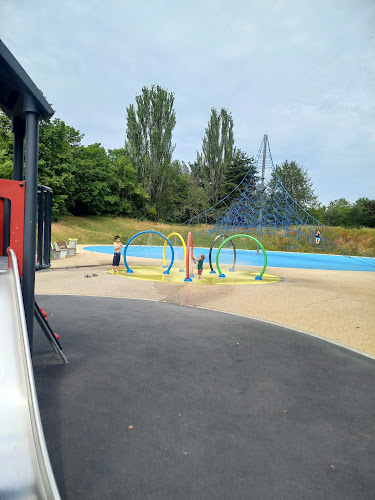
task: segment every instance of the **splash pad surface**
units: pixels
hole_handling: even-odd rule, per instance
[[[226,272],[226,278],[219,278],[217,273],[212,275],[206,267],[200,281],[197,274],[187,286],[195,284],[204,285],[232,285],[267,284],[280,282],[283,278],[269,274],[263,274],[262,280],[255,280],[255,277],[259,275],[259,272],[250,272],[249,270],[239,269],[233,272]],[[163,269],[162,265],[150,266],[132,266],[133,273],[127,273],[125,268],[120,268],[118,273],[109,272],[116,275],[132,279],[145,280],[169,283],[178,283],[183,284],[185,275],[184,271],[180,273],[177,266],[175,270],[172,268],[169,274],[163,274]]]

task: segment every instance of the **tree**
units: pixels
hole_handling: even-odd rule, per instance
[[[205,188],[206,181],[205,180],[201,162],[198,161],[198,159],[192,163],[189,162],[189,166],[191,175],[195,184],[200,187]]]
[[[356,227],[363,226],[374,228],[375,226],[375,200],[371,200],[367,198],[359,198],[352,207],[351,218],[355,223]]]
[[[55,219],[69,212],[70,208],[74,206],[75,200],[82,186],[77,183],[77,171],[82,147],[81,143],[83,136],[80,132],[72,127],[68,126],[61,120],[57,118],[55,120],[40,123],[39,146],[39,163],[38,182],[53,189],[53,218]]]
[[[309,208],[308,207],[307,212],[318,221],[323,224],[327,224],[327,219],[326,214],[327,208],[323,205],[318,204],[318,206],[314,208]]]
[[[196,186],[191,176],[185,174],[183,178],[185,179],[186,184],[186,188],[185,195],[180,203],[180,217],[175,220],[181,223],[186,221],[199,214],[210,207],[209,200],[206,191],[202,187]]]
[[[167,180],[173,152],[175,147],[172,143],[172,133],[176,123],[175,112],[173,108],[174,100],[174,94],[168,92],[159,86],[149,88],[143,87],[141,95],[136,96],[137,109],[131,104],[127,109],[127,140],[125,146],[132,163],[136,168],[143,188],[149,197],[149,205],[156,205],[157,210],[161,205],[167,184]]]
[[[12,179],[13,171],[13,162],[12,157],[10,157],[7,153],[5,147],[4,149],[0,143],[0,179]]]
[[[188,166],[183,162],[176,160],[171,163],[170,169],[168,186],[166,190],[162,208],[160,214],[165,222],[184,222],[209,207],[209,202],[208,197],[203,187],[197,185],[194,178],[191,174]]]
[[[139,182],[137,172],[131,161],[127,152],[123,149],[114,149],[108,151],[109,160],[113,171],[113,180],[111,188],[112,193],[118,197],[118,214],[129,216],[138,217],[146,215],[144,211],[145,203],[148,198],[148,196]]]
[[[11,132],[11,120],[7,116],[7,115],[0,110],[0,178],[8,179],[12,179],[13,173],[13,136]]]
[[[114,174],[109,159],[104,148],[98,142],[81,148],[79,158],[78,167],[76,171],[76,184],[79,188],[76,196],[74,205],[70,211],[75,215],[102,215],[109,214],[120,215],[118,212],[118,203],[119,199],[116,193],[111,190],[114,180]]]
[[[334,226],[345,226],[346,221],[347,221],[350,210],[350,203],[344,198],[340,198],[340,199],[330,202],[326,210],[326,217],[327,225]]]
[[[246,153],[240,149],[234,148],[234,151],[231,163],[228,166],[224,174],[224,179],[220,191],[220,198],[223,198],[233,191],[238,185],[239,187],[236,192],[239,196],[244,190],[254,188],[259,178],[257,174],[257,170],[253,162],[253,158],[248,157]],[[248,173],[247,179],[241,184],[241,182]]]
[[[73,204],[77,191],[75,172],[83,136],[80,132],[68,126],[59,118],[52,121],[41,121],[39,129],[39,149],[38,182],[53,189],[53,218],[56,219],[69,211],[69,207]],[[4,113],[0,112],[0,178],[12,178],[13,162],[13,137],[11,131],[11,122]]]
[[[314,192],[311,179],[308,175],[307,169],[306,171],[294,161],[289,162],[285,161],[280,165],[276,165],[275,169],[277,174],[273,173],[270,183],[270,187],[280,191],[280,187],[277,178],[281,181],[282,185],[289,194],[300,206],[306,210],[310,208],[318,208],[318,199]]]
[[[216,204],[219,199],[223,181],[225,177],[225,173],[231,163],[233,156],[234,141],[233,134],[233,120],[231,114],[222,108],[219,114],[213,107],[211,111],[211,116],[206,129],[202,145],[202,153],[197,153],[197,162],[198,166],[197,170],[203,181],[212,204]]]
[[[341,199],[330,202],[326,210],[327,225],[347,227],[359,227],[363,226],[368,227],[375,227],[375,200],[370,200],[366,198],[359,198],[354,204],[350,204],[345,198],[339,198]]]

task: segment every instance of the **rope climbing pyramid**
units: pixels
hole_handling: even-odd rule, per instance
[[[213,206],[187,221],[183,224],[185,232],[185,238],[189,231],[193,233],[196,246],[209,246],[215,237],[224,234],[228,236],[238,233],[246,233],[261,241],[267,236],[275,236],[287,251],[304,251],[344,255],[352,258],[361,259],[371,266],[375,266],[375,260],[316,219],[301,207],[293,198],[284,187],[278,175],[273,162],[267,135],[264,136],[254,162],[240,183],[226,196]],[[315,232],[318,228],[320,232],[320,243],[318,248],[315,241]]]

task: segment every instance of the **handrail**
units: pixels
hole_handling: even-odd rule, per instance
[[[45,192],[53,193],[53,189],[47,186],[46,186],[39,184],[37,186],[38,192],[42,191]]]
[[[1,280],[4,284],[2,290],[4,297],[8,297],[9,319],[3,317],[5,329],[2,335],[3,349],[2,366],[7,366],[8,378],[1,381],[7,387],[2,389],[3,395],[0,416],[0,432],[4,446],[0,446],[0,498],[34,498],[50,500],[61,500],[50,462],[41,422],[36,392],[24,310],[16,254],[12,249],[8,248],[8,271],[4,271]]]

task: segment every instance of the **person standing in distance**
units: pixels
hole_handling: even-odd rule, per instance
[[[122,244],[120,240],[120,236],[116,235],[114,239],[114,252],[112,268],[112,272],[114,272],[114,273],[119,271],[119,267],[121,254],[121,247],[125,247],[126,246]]]

